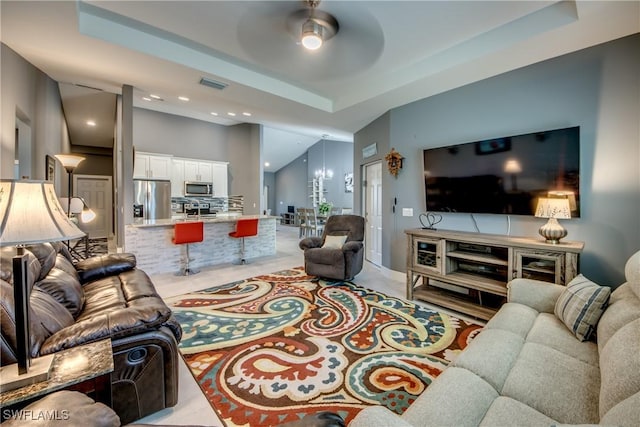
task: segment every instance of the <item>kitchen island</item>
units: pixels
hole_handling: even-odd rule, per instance
[[[158,220],[138,220],[131,224],[125,226],[125,244],[124,251],[135,254],[138,268],[142,269],[149,274],[156,274],[180,271],[185,251],[184,245],[176,245],[171,242],[175,222],[194,221],[202,221],[204,225],[204,242],[190,244],[191,267],[198,269],[205,267],[228,263],[239,260],[240,256],[241,240],[229,237],[229,233],[235,230],[237,219],[248,219],[255,218],[259,219],[258,236],[245,238],[245,252],[248,259],[276,254],[276,221],[280,217],[261,215],[219,214],[215,216],[203,216],[199,218],[178,218]]]

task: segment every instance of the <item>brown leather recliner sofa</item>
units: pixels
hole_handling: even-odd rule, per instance
[[[97,256],[81,261],[74,266],[66,246],[60,242],[26,246],[30,295],[30,330],[31,356],[35,357],[111,337],[114,359],[114,370],[111,375],[113,407],[123,424],[130,422],[177,403],[178,393],[178,343],[183,332],[169,309],[159,296],[147,274],[136,268],[135,255],[125,253]],[[12,248],[3,248],[0,281],[1,364],[16,363],[16,340],[11,258],[16,251]]]

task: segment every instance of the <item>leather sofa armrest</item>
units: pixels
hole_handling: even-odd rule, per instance
[[[344,244],[342,248],[343,252],[351,252],[356,253],[362,249],[363,247],[363,243],[359,241],[349,241]]]
[[[119,274],[125,271],[132,270],[136,265],[136,260],[135,255],[128,253],[114,253],[104,255],[91,257],[76,264],[76,268],[81,282],[83,284],[106,277]]]
[[[129,307],[117,309],[81,320],[55,333],[45,341],[40,349],[40,355],[45,355],[105,338],[117,339],[121,337],[132,336],[150,330],[157,329],[171,320],[172,312],[159,297],[148,297],[132,301]],[[179,331],[179,327],[169,322],[168,326],[174,331]]]
[[[318,248],[322,246],[322,239],[323,238],[314,236],[312,237],[308,237],[300,241],[299,244],[300,249],[305,250],[307,249]]]
[[[556,302],[561,293],[566,289],[566,287],[552,283],[529,279],[517,278],[509,282],[507,286],[508,291],[507,301],[526,305],[540,312],[549,313],[553,314]]]

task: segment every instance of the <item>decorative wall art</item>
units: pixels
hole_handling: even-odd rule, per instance
[[[56,161],[54,157],[47,155],[46,154],[45,161],[45,179],[49,181],[55,181],[55,171]]]
[[[397,178],[397,174],[402,167],[402,163],[404,158],[400,153],[395,150],[393,147],[390,152],[384,157],[387,162],[388,170],[393,176]]]
[[[344,180],[345,178],[345,193],[352,193],[354,188],[354,182],[353,184],[354,179],[353,172],[348,172],[350,173],[345,173]]]

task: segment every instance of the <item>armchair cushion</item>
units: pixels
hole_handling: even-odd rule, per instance
[[[334,235],[326,235],[324,241],[322,248],[337,249],[341,249],[345,242],[346,242],[347,236],[345,235],[340,236]]]

